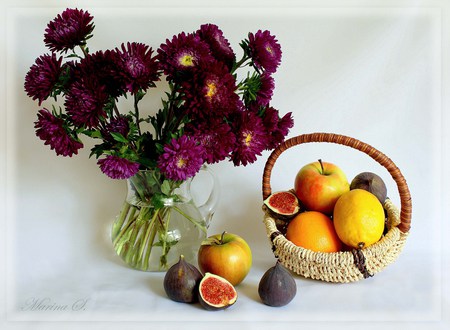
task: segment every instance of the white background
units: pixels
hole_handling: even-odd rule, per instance
[[[2,304],[0,328],[5,329],[150,328],[279,328],[377,328],[440,329],[449,325],[449,251],[447,206],[449,201],[447,166],[449,159],[449,5],[446,1],[281,1],[276,4],[268,1],[189,1],[158,2],[154,1],[16,1],[3,1],[1,16],[2,50],[1,54],[0,171],[1,192],[0,253],[2,264],[0,293]],[[276,85],[272,105],[284,113],[292,111],[296,125],[289,136],[322,131],[349,135],[372,145],[386,154],[399,166],[407,180],[413,199],[412,229],[405,248],[397,261],[372,278],[349,284],[330,284],[296,277],[298,292],[292,303],[282,308],[271,308],[262,304],[257,293],[259,278],[275,263],[262,222],[261,176],[268,153],[264,153],[255,164],[236,168],[226,161],[212,167],[221,181],[221,201],[208,233],[213,234],[226,230],[238,234],[248,241],[253,251],[254,263],[249,276],[238,287],[239,301],[227,311],[209,313],[198,306],[174,303],[165,296],[162,286],[163,273],[143,273],[126,268],[114,254],[108,235],[109,227],[125,196],[125,182],[107,179],[89,156],[90,141],[78,156],[71,158],[58,157],[33,134],[38,105],[23,93],[24,76],[37,57],[46,52],[42,37],[47,23],[65,8],[78,6],[93,14],[96,27],[90,46],[91,51],[116,47],[127,41],[145,42],[155,49],[165,40],[182,31],[190,32],[207,22],[218,24],[240,57],[238,43],[250,32],[267,29],[277,36],[283,51],[282,63],[275,77]],[[297,171],[302,165],[320,158],[338,164],[351,180],[360,171],[376,171],[388,184],[389,195],[398,206],[396,187],[386,170],[358,151],[334,145],[313,144],[299,146],[284,153],[275,166],[272,176],[272,190],[291,189]],[[68,306],[66,311],[35,311],[28,307],[36,300],[55,306]],[[150,111],[158,106],[158,92],[147,98],[144,106]]]

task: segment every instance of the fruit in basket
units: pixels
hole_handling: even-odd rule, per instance
[[[210,310],[218,310],[225,309],[231,306],[236,302],[237,298],[237,292],[232,284],[224,278],[214,274],[206,273],[199,285],[199,290],[198,294],[200,303],[205,309]]]
[[[258,289],[258,293],[263,303],[269,306],[280,307],[288,304],[295,297],[297,290],[296,283],[290,272],[286,269],[277,261],[276,265],[267,270],[262,277],[259,283]]]
[[[313,211],[307,211],[297,215],[296,217],[292,219],[287,228],[286,238],[296,245],[317,252],[341,252],[342,244],[336,232],[331,218],[321,212]]]
[[[334,206],[337,200],[341,195],[349,190],[349,184],[345,173],[337,166],[335,164],[319,161],[308,164],[301,168],[297,174],[295,180],[295,192],[301,203],[305,206],[307,210],[314,211],[318,211],[330,215],[333,213]]]
[[[169,268],[164,277],[163,286],[167,295],[170,299],[178,302],[191,303],[196,302],[198,299],[197,291],[200,282],[203,277],[199,270],[194,266],[184,260],[184,256],[182,254],[178,262]]]
[[[387,197],[387,189],[385,184],[382,178],[376,174],[371,172],[363,172],[354,177],[350,185],[350,190],[357,189],[363,189],[368,191],[375,195],[383,205]]]
[[[290,219],[296,215],[300,210],[298,198],[293,192],[289,191],[279,191],[281,192],[276,192],[270,195],[264,202],[270,213],[275,217],[281,219]]]
[[[250,248],[246,241],[241,237],[235,234],[224,232],[223,233],[210,236],[202,242],[198,254],[198,263],[200,270],[204,273],[209,272],[220,276],[228,280],[232,285],[236,285],[242,282],[249,272],[252,264],[252,253]]]
[[[337,233],[340,239],[344,244],[357,249],[367,247],[379,241],[383,233],[385,222],[385,213],[382,205],[376,196],[366,190],[360,189],[354,189],[346,193],[340,197],[335,206],[333,217],[333,222]]]

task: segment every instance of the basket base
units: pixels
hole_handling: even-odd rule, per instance
[[[352,282],[371,277],[382,270],[397,259],[403,248],[409,233],[404,233],[395,226],[398,222],[395,218],[398,217],[398,210],[389,200],[385,206],[388,216],[388,223],[393,225],[382,238],[380,241],[362,250],[347,251],[332,253],[315,252],[295,245],[284,236],[277,228],[275,219],[266,212],[264,222],[269,240],[271,242],[274,255],[277,257],[281,264],[295,273],[306,278],[337,283],[345,283]]]

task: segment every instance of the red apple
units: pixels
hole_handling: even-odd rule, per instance
[[[198,265],[203,275],[207,272],[218,275],[228,280],[231,284],[236,285],[243,281],[249,272],[252,264],[252,255],[250,247],[243,238],[237,235],[225,232],[224,233],[211,236],[202,242],[201,246],[198,253]]]
[[[341,195],[349,190],[349,184],[345,174],[339,167],[331,163],[323,162],[320,160],[306,165],[299,170],[295,179],[295,192],[298,198],[307,209],[313,211],[318,211],[330,215],[332,214],[336,201]]]

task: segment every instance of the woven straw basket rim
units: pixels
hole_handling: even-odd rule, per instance
[[[358,150],[366,154],[386,168],[397,185],[401,206],[400,210],[388,199],[384,206],[387,213],[388,225],[388,231],[380,241],[364,249],[331,253],[314,252],[295,245],[291,242],[278,230],[275,219],[265,209],[264,222],[268,238],[272,245],[272,249],[279,262],[297,274],[305,277],[329,282],[344,283],[351,282],[370,277],[384,269],[388,265],[395,261],[403,248],[411,226],[412,206],[411,197],[408,186],[404,177],[400,170],[391,159],[381,152],[368,144],[351,137],[332,133],[312,133],[297,136],[286,140],[273,150],[266,163],[263,174],[262,184],[263,200],[270,196],[272,192],[270,183],[271,173],[276,161],[285,150],[301,144],[320,142],[339,144]]]

